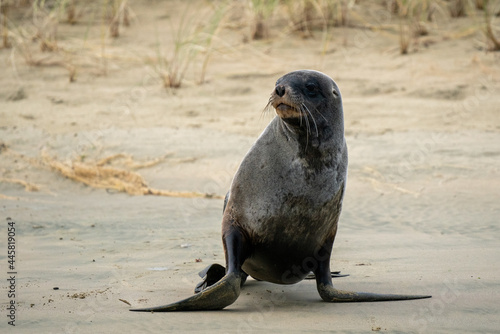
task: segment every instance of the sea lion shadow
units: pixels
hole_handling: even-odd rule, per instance
[[[314,281],[304,281],[290,285],[281,285],[252,279],[248,279],[242,288],[240,297],[231,309],[236,309],[242,312],[269,311],[274,310],[284,310],[307,307],[314,307],[317,305],[327,305],[331,303],[325,303],[318,295],[317,289]]]

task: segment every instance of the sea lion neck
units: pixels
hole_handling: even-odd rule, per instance
[[[300,119],[284,119],[277,117],[276,124],[276,129],[280,135],[287,139],[287,143],[297,150],[298,157],[314,170],[317,171],[330,166],[335,163],[335,158],[339,152],[343,150],[345,145],[344,132],[340,131],[336,133],[336,129],[325,122],[318,122],[317,127],[318,131],[315,130],[311,131],[302,125]]]

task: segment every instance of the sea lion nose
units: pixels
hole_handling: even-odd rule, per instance
[[[275,91],[278,96],[281,97],[285,94],[285,87],[281,85],[277,85],[279,86],[276,86]]]

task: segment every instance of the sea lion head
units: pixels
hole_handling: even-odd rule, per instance
[[[331,127],[336,127],[340,126],[343,131],[343,115],[341,97],[339,89],[335,82],[328,76],[320,72],[311,70],[301,70],[288,73],[277,80],[275,87],[270,97],[268,106],[274,107],[278,116],[289,125],[298,128],[305,129],[308,133],[313,134],[318,133],[318,128]]]

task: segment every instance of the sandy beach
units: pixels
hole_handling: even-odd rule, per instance
[[[261,333],[369,333],[498,333],[500,324],[500,52],[489,52],[478,13],[461,18],[438,17],[427,24],[429,34],[413,39],[407,55],[400,54],[397,17],[387,16],[383,4],[358,1],[350,8],[347,26],[314,29],[308,39],[289,28],[286,13],[276,9],[267,39],[249,39],[248,13],[232,8],[220,22],[213,40],[189,54],[179,53],[179,64],[190,56],[180,88],[164,87],[178,32],[198,25],[215,12],[210,2],[150,1],[129,1],[130,26],[120,25],[120,36],[114,39],[99,18],[99,4],[79,9],[76,25],[60,21],[57,28],[57,49],[41,51],[39,38],[27,41],[31,19],[26,9],[11,10],[12,47],[0,49],[0,275],[0,326],[2,333]],[[333,280],[340,289],[386,293],[431,294],[432,299],[399,302],[332,304],[321,302],[314,280],[283,286],[249,279],[237,301],[222,311],[186,313],[131,313],[129,308],[162,305],[191,295],[200,278],[197,273],[211,263],[225,264],[221,238],[222,200],[244,155],[274,116],[274,111],[263,112],[277,79],[289,71],[308,68],[321,71],[334,78],[342,93],[349,158],[348,182],[331,267],[350,276]],[[8,245],[9,227],[15,227],[15,261],[9,269]],[[12,299],[15,306],[15,327],[9,324]],[[15,277],[14,296],[9,297],[11,275]]]

